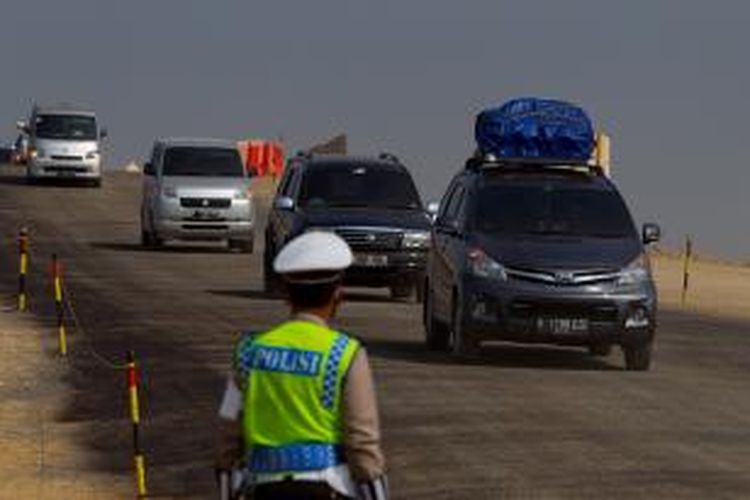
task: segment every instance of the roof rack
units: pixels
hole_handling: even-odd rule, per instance
[[[490,154],[476,154],[466,160],[465,169],[472,171],[479,171],[485,169],[500,169],[504,168],[515,169],[544,169],[567,170],[579,172],[584,171],[591,174],[599,176],[605,175],[604,169],[600,166],[579,159],[561,158],[529,158],[525,157],[513,158],[503,158]]]

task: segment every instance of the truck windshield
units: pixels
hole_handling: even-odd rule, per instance
[[[351,164],[329,164],[327,165],[318,165],[308,170],[303,180],[300,196],[300,205],[309,208],[334,208],[338,207],[365,208],[416,209],[422,206],[418,193],[411,177],[406,170],[389,167]]]
[[[242,177],[245,172],[238,152],[233,149],[213,147],[171,147],[166,150],[162,175],[167,176],[194,176],[217,177]]]
[[[625,204],[619,195],[613,191],[550,184],[532,185],[492,185],[484,187],[479,194],[476,209],[476,219],[477,229],[484,232],[518,235],[559,235],[610,238],[627,238],[636,236],[635,227]]]
[[[93,116],[77,115],[55,115],[37,115],[35,120],[34,131],[36,137],[44,139],[78,140],[83,141],[90,141],[97,140],[97,129],[96,120]]]

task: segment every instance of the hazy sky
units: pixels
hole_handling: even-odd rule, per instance
[[[178,135],[228,137],[283,136],[292,151],[346,130],[354,152],[394,151],[411,167],[426,199],[436,199],[472,148],[473,117],[477,111],[519,95],[537,95],[570,99],[583,105],[613,138],[615,178],[638,220],[661,222],[669,244],[677,244],[686,232],[694,233],[699,250],[750,258],[750,200],[750,163],[747,158],[750,79],[747,51],[750,46],[750,4],[741,1],[473,0],[323,0],[311,1],[136,0],[4,1],[1,15],[0,46],[5,48],[0,86],[0,133],[11,140],[15,120],[27,114],[32,100],[84,102],[96,108],[110,132],[109,157],[112,166],[143,157],[154,137]]]

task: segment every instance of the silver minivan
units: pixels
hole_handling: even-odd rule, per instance
[[[43,179],[79,179],[87,181],[96,186],[101,185],[102,156],[100,142],[107,135],[106,130],[99,128],[95,112],[78,107],[67,105],[57,106],[34,106],[29,122],[19,121],[17,125],[22,132],[28,135],[27,179],[31,182]]]
[[[149,161],[145,162],[141,216],[141,238],[143,246],[158,247],[168,240],[227,240],[230,248],[252,253],[254,243],[254,222],[255,214],[250,187],[250,178],[242,163],[236,144],[229,141],[210,139],[163,139],[155,141]]]

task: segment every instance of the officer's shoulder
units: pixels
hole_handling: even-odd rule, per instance
[[[340,334],[346,336],[350,341],[354,341],[359,348],[365,349],[367,346],[364,340],[359,336],[349,331],[342,329],[336,329],[335,331]]]
[[[254,342],[257,338],[263,334],[267,330],[242,330],[235,333],[234,340],[234,345],[239,349],[248,346]]]

